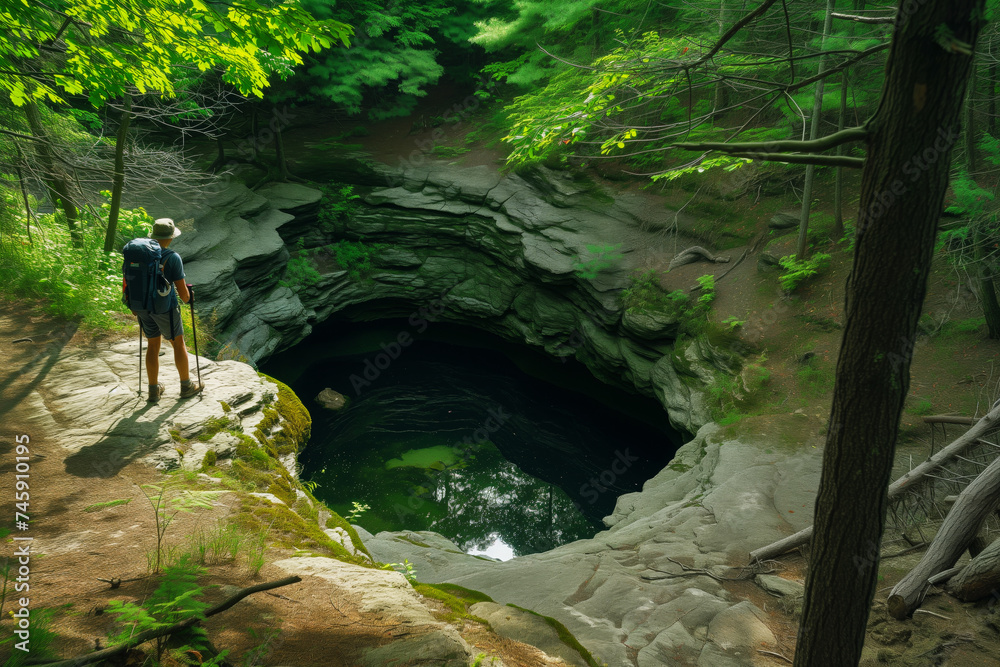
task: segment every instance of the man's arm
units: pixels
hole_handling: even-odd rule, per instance
[[[184,303],[188,303],[190,300],[190,294],[188,290],[184,279],[182,278],[173,282],[174,285],[180,298]]]

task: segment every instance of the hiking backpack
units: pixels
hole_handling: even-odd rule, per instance
[[[147,238],[136,238],[126,244],[122,250],[124,257],[122,269],[123,273],[123,302],[130,310],[164,313],[169,310],[169,297],[172,286],[163,275],[163,266],[172,250],[162,248],[156,240]]]

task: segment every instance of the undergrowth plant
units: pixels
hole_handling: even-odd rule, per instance
[[[622,301],[627,312],[664,315],[678,322],[678,334],[694,336],[704,331],[707,325],[707,315],[714,297],[714,276],[709,275],[699,278],[699,283],[705,291],[694,304],[689,295],[682,290],[666,291],[659,286],[659,280],[656,272],[652,270],[630,276],[630,286],[622,290]]]
[[[146,484],[139,488],[149,503],[154,513],[156,534],[155,551],[150,558],[150,569],[154,572],[159,572],[167,559],[168,554],[165,543],[166,532],[178,514],[182,512],[190,512],[199,508],[211,508],[211,500],[221,495],[224,491],[196,491],[188,489],[180,489],[176,480],[171,480],[161,485]]]
[[[352,509],[348,514],[344,516],[344,519],[350,523],[354,523],[366,511],[370,509],[369,504],[360,503],[356,501],[352,501]]]
[[[803,260],[797,260],[794,255],[782,257],[778,262],[786,272],[779,276],[779,281],[784,291],[788,293],[792,292],[802,283],[808,279],[817,275],[828,267],[831,255],[823,253],[818,253],[807,259]]]
[[[374,269],[378,267],[382,253],[388,248],[388,244],[376,243],[367,243],[362,240],[356,241],[351,241],[344,239],[327,247],[336,262],[342,269],[346,270],[349,277],[353,280],[358,281],[367,280]]]
[[[125,626],[120,632],[109,637],[109,645],[113,646],[128,642],[132,637],[145,631],[162,629],[192,617],[205,619],[204,612],[211,606],[199,598],[204,592],[197,580],[204,571],[189,558],[182,558],[180,562],[165,568],[160,584],[150,597],[140,605],[115,599],[109,602],[107,611],[117,617],[117,621]],[[170,656],[176,664],[222,665],[228,650],[206,660],[203,655],[210,649],[206,630],[197,623],[171,635],[166,635],[153,639],[156,664],[160,663],[169,645],[174,645],[170,650]]]
[[[338,231],[339,223],[353,216],[359,207],[358,202],[360,196],[354,193],[353,185],[337,183],[333,183],[319,187],[323,194],[320,201],[317,217],[321,229],[326,232],[333,232]]]
[[[6,293],[43,299],[46,311],[71,320],[81,320],[90,328],[120,330],[135,323],[122,302],[121,252],[107,253],[103,251],[105,227],[110,206],[105,202],[97,212],[82,207],[77,224],[81,241],[78,246],[70,236],[62,211],[37,215],[28,225],[22,204],[15,207],[16,200],[0,202],[10,208],[6,216],[9,220],[0,231],[0,280]],[[142,208],[120,211],[116,244],[118,251],[130,238],[148,235],[153,220]]]

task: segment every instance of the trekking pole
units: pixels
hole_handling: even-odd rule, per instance
[[[142,397],[141,396],[142,376],[142,341],[143,333],[141,321],[137,319],[139,326],[139,340],[138,367],[139,371],[138,396]]]
[[[198,347],[195,317],[194,306],[195,298],[193,289],[193,285],[188,284],[187,286],[190,296],[189,301],[191,312],[192,335],[193,335],[196,360],[196,366],[199,385],[201,384],[200,367],[200,361],[198,355]]]

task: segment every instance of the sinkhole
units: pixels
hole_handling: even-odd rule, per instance
[[[501,559],[544,551],[571,541],[590,537],[604,528],[601,519],[612,512],[618,495],[635,491],[667,464],[685,437],[670,426],[665,410],[654,400],[600,383],[576,360],[561,361],[472,328],[439,323],[419,332],[406,320],[382,320],[371,322],[326,322],[302,343],[261,363],[261,370],[288,384],[301,398],[313,416],[312,438],[299,456],[303,479],[317,484],[313,493],[341,515],[348,516],[356,503],[370,506],[354,522],[373,533],[385,530],[431,530],[447,536],[465,551]],[[347,405],[336,412],[323,407],[314,398],[327,387],[348,397]]]

